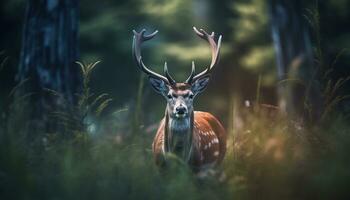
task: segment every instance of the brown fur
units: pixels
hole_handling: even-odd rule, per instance
[[[215,165],[220,163],[223,159],[226,151],[226,134],[225,130],[221,124],[214,116],[207,112],[195,111],[194,114],[193,139],[192,142],[193,146],[191,158],[189,162],[190,166],[194,169],[201,169],[207,165],[211,164]],[[161,164],[164,159],[163,154],[163,149],[162,149],[164,140],[165,120],[164,118],[161,122],[156,135],[154,139],[152,147],[155,160],[157,164]]]

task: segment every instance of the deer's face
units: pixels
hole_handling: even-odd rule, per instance
[[[193,105],[193,101],[196,95],[204,91],[209,81],[209,75],[197,80],[193,84],[183,83],[177,83],[173,85],[170,85],[163,81],[164,80],[158,79],[150,78],[150,82],[154,89],[159,93],[166,99],[167,103],[167,112],[169,113],[170,117],[179,119],[189,117],[189,114],[194,111]]]
[[[168,93],[166,97],[168,113],[170,113],[171,117],[179,118],[183,118],[187,116],[189,115],[187,114],[193,112],[193,100],[194,96],[193,92],[189,89],[181,88],[177,87],[175,88],[170,88]]]

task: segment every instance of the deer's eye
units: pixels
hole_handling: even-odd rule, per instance
[[[195,94],[190,93],[192,94],[189,94],[189,98],[192,99],[193,99],[194,95]]]
[[[170,94],[168,94],[167,97],[168,99],[172,99],[172,95]]]

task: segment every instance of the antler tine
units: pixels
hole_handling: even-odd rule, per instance
[[[167,64],[167,62],[165,62],[164,65],[164,72],[167,79],[171,85],[174,85],[176,82],[175,81],[171,76],[168,71]]]
[[[133,43],[132,48],[133,56],[140,69],[149,76],[156,78],[162,79],[164,81],[169,84],[171,84],[173,83],[173,79],[169,79],[159,74],[154,72],[147,67],[145,65],[142,60],[141,51],[141,44],[145,41],[152,39],[158,32],[157,30],[152,33],[148,35],[145,35],[146,30],[144,29],[140,32],[139,33],[134,30],[133,31],[134,34],[133,39]]]
[[[196,80],[201,77],[206,75],[210,75],[210,73],[212,69],[217,63],[219,59],[219,53],[221,44],[222,36],[220,35],[216,44],[215,39],[215,33],[213,32],[210,34],[209,34],[204,30],[203,29],[197,30],[197,28],[195,27],[193,27],[194,32],[201,38],[205,40],[209,43],[211,50],[212,57],[211,64],[203,71],[190,79],[190,76],[188,79],[189,83]]]
[[[195,73],[195,64],[193,60],[192,62],[192,68],[190,76],[189,76],[185,82],[187,83],[191,83]]]

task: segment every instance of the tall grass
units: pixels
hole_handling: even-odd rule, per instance
[[[350,183],[350,160],[347,155],[350,150],[350,129],[348,119],[338,113],[328,114],[327,121],[321,124],[317,124],[307,129],[291,124],[284,116],[274,115],[261,109],[245,110],[231,97],[229,129],[227,154],[221,166],[219,166],[220,176],[208,177],[199,180],[185,165],[174,165],[166,171],[159,171],[153,161],[151,150],[152,137],[144,135],[145,130],[139,128],[143,82],[140,81],[136,111],[127,110],[134,120],[117,121],[112,123],[132,123],[133,128],[126,130],[124,134],[141,133],[127,139],[120,139],[120,133],[103,134],[95,141],[90,134],[92,126],[111,100],[107,94],[94,95],[90,89],[91,75],[98,62],[86,65],[79,62],[82,71],[83,89],[79,95],[79,103],[69,112],[56,112],[52,114],[55,120],[60,120],[66,128],[57,133],[38,137],[37,141],[46,148],[36,149],[23,138],[21,125],[26,124],[25,111],[6,116],[6,120],[0,120],[0,199],[43,199],[47,200],[66,199],[221,199],[348,199],[348,187]],[[326,97],[345,83],[347,78],[336,81],[334,86],[327,86],[325,92]],[[29,105],[25,97],[10,102],[9,108],[15,104],[24,108]],[[257,89],[257,103],[261,98],[260,87],[262,79],[259,78]],[[233,122],[238,111],[243,117],[239,125]],[[46,90],[59,98],[65,98],[54,91]],[[60,135],[69,135],[73,137],[64,138]],[[21,87],[24,82],[14,88]]]
[[[166,171],[161,171],[154,165],[150,149],[152,138],[143,136],[143,134],[121,141],[117,140],[118,133],[101,136],[100,140],[92,140],[87,128],[90,124],[84,123],[84,118],[90,114],[99,112],[98,105],[106,105],[102,102],[108,102],[108,98],[102,101],[100,95],[91,96],[89,84],[85,84],[77,110],[72,116],[79,115],[79,120],[71,121],[72,130],[79,130],[84,137],[74,137],[74,142],[57,137],[58,142],[53,142],[44,138],[40,138],[40,142],[46,143],[45,148],[38,153],[22,139],[16,128],[24,120],[21,115],[11,117],[8,121],[10,128],[1,130],[0,137],[0,199],[331,199],[346,198],[348,182],[350,175],[348,168],[350,164],[346,154],[350,149],[350,139],[349,126],[346,119],[339,116],[334,117],[326,124],[317,126],[309,130],[291,127],[288,121],[282,116],[276,116],[272,121],[269,112],[245,112],[245,123],[240,130],[240,134],[229,134],[228,150],[224,162],[218,169],[222,172],[220,177],[209,177],[199,180],[183,165],[175,165]],[[82,65],[83,78],[90,77],[86,73],[91,72],[97,63],[89,65]],[[319,135],[327,143],[315,143],[314,139],[318,141]],[[239,105],[232,105],[234,111]],[[86,127],[80,130],[80,126]],[[236,132],[238,127],[234,127]]]
[[[350,95],[345,94],[345,95],[339,92],[346,83],[350,80],[350,76],[338,78],[335,81],[331,74],[334,72],[337,63],[340,58],[348,49],[342,49],[329,64],[325,60],[322,43],[320,14],[319,11],[318,3],[316,0],[315,6],[310,9],[306,9],[306,13],[304,16],[308,22],[313,32],[314,37],[314,50],[316,70],[313,74],[312,80],[309,85],[307,91],[307,98],[309,98],[308,95],[313,95],[308,92],[310,92],[311,84],[315,84],[315,82],[321,86],[322,98],[322,109],[320,119],[322,121],[324,121],[331,117],[333,112],[337,110],[337,106],[342,102],[350,98]]]

